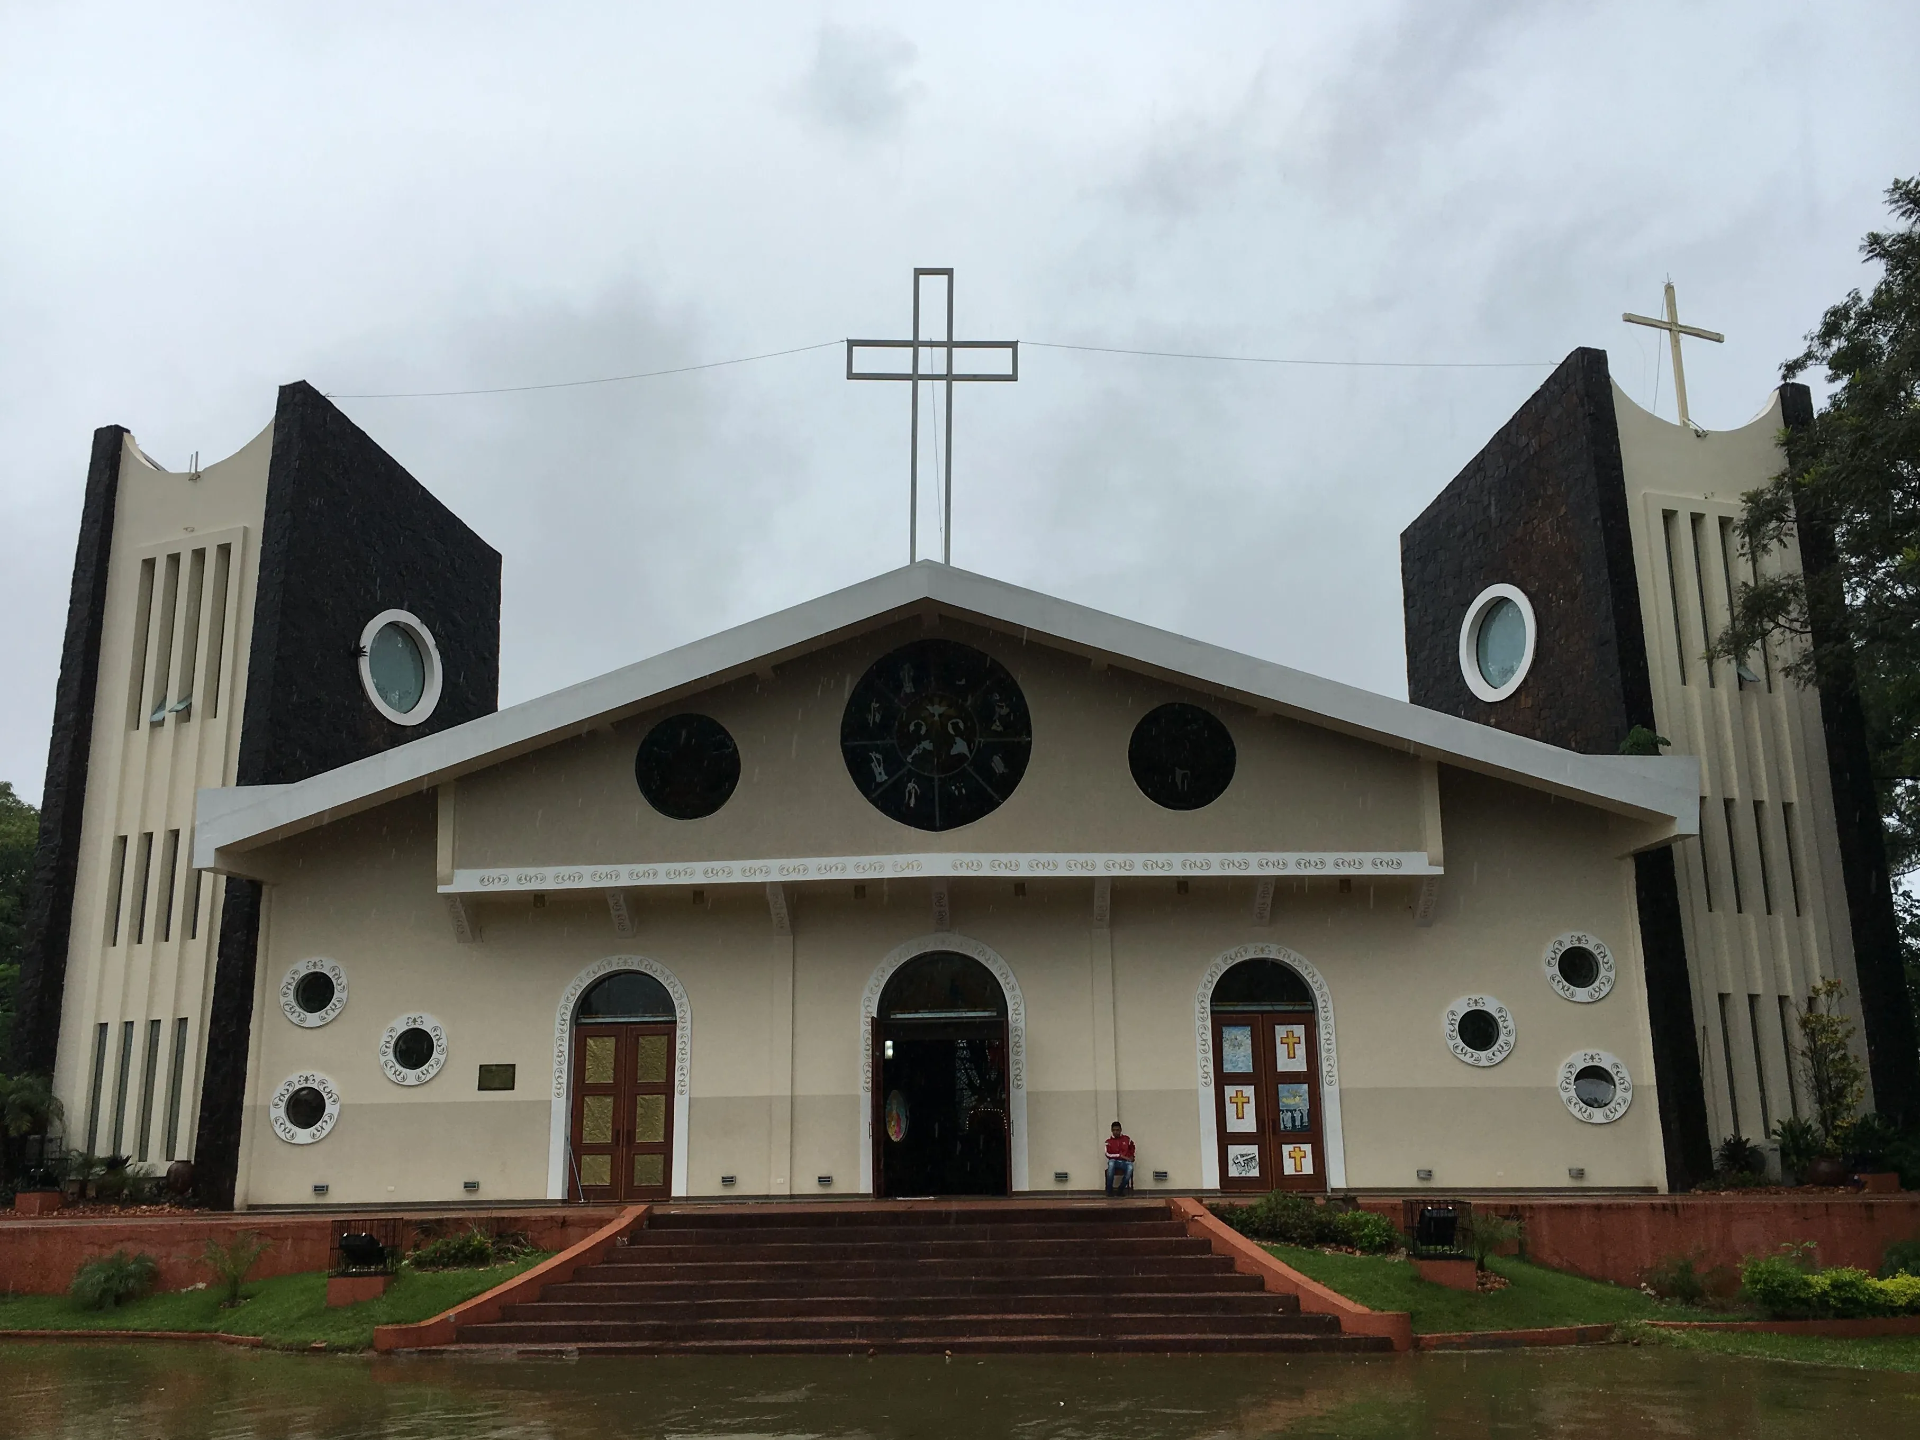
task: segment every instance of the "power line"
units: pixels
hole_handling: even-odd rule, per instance
[[[1523,362],[1409,362],[1288,358],[1165,351],[1031,341],[1023,341],[1028,347],[1099,353],[1196,360],[1281,365],[1353,368],[1553,368],[1559,361]]]
[[[526,392],[614,383],[686,373],[736,365],[839,346],[844,342],[837,339],[784,350],[645,372],[560,382],[500,387],[427,392],[327,393],[329,399],[396,398],[434,398]]]
[[[1341,368],[1477,369],[1484,368],[1554,368],[1558,361],[1514,362],[1437,362],[1312,359],[1170,351],[1034,341],[1022,341],[1028,347],[1077,352],[1230,363]],[[543,391],[643,380],[745,364],[841,346],[843,340],[832,340],[783,350],[657,370],[575,380],[510,386],[415,392],[325,392],[332,399],[443,398]]]

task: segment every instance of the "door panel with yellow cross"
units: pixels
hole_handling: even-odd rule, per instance
[[[1315,1029],[1311,1011],[1267,1011],[1213,1013],[1216,1108],[1220,1185],[1223,1190],[1264,1193],[1276,1189],[1322,1192],[1326,1189]]]

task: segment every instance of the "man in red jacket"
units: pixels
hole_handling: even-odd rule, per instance
[[[1106,1160],[1105,1181],[1106,1195],[1111,1196],[1131,1193],[1136,1150],[1134,1143],[1122,1130],[1120,1122],[1116,1120],[1111,1127],[1111,1133],[1105,1145]]]

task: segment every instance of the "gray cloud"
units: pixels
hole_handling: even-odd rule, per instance
[[[962,334],[1330,359],[1556,360],[1576,344],[1602,345],[1628,393],[1648,403],[1665,356],[1619,312],[1652,309],[1670,272],[1686,313],[1730,338],[1687,355],[1694,416],[1714,428],[1745,422],[1822,308],[1864,280],[1855,248],[1920,129],[1914,6],[1835,3],[1812,21],[1785,0],[1585,8],[1363,1],[1344,7],[968,7],[963,14],[836,0],[831,23],[787,5],[721,13],[571,6],[564,24],[503,9],[388,7],[312,30],[305,16],[265,6],[211,25],[134,6],[12,7],[1,22],[0,224],[0,754],[0,777],[38,793],[90,432],[122,422],[164,463],[228,455],[270,419],[275,384],[302,376],[331,391],[447,389],[612,375],[903,329],[910,267],[955,264]],[[973,386],[958,397],[954,553],[957,564],[1390,693],[1403,692],[1397,534],[1534,386],[1544,370],[1295,370],[1029,349],[1018,386]],[[906,559],[907,396],[902,385],[847,384],[835,348],[685,376],[520,395],[340,403],[505,555],[503,700],[517,701],[892,567]],[[930,503],[919,549],[938,553]]]
[[[804,112],[821,126],[860,139],[890,136],[898,132],[922,88],[908,77],[919,55],[916,45],[895,31],[872,27],[852,27],[829,23],[819,28],[812,57],[797,91]]]

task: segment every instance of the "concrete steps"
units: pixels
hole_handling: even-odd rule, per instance
[[[1363,1351],[1387,1348],[1385,1340],[1344,1335],[1332,1316],[1302,1314],[1294,1296],[1269,1292],[1186,1231],[1163,1201],[1106,1203],[934,1202],[742,1207],[658,1207],[629,1241],[568,1281],[545,1286],[537,1300],[508,1305],[496,1320],[460,1327],[458,1348],[504,1348],[532,1353],[763,1353],[1161,1351],[1188,1352]]]

